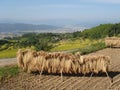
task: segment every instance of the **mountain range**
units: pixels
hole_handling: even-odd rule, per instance
[[[35,25],[31,24],[17,23],[11,23],[13,24],[9,23],[0,23],[0,32],[19,32],[28,31],[41,30],[50,30],[57,29],[60,27],[49,25]]]
[[[41,24],[41,25],[28,24],[22,23],[0,23],[0,33],[11,33],[26,32],[37,32],[41,33],[42,32],[46,32],[61,33],[69,32],[80,31],[86,29],[85,27],[76,26],[76,25],[61,26],[46,25]]]

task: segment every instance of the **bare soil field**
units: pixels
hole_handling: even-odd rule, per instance
[[[37,74],[31,74],[21,73],[17,76],[4,81],[2,84],[0,89],[3,90],[120,90],[120,48],[111,48],[113,49],[106,48],[108,49],[101,50],[90,54],[97,54],[108,55],[112,58],[110,68],[108,73],[111,78],[113,78],[113,82],[111,83],[110,84],[110,79],[104,73],[102,74],[96,75],[94,74],[90,79],[90,75],[86,75],[84,78],[83,75],[64,75],[63,77],[63,81],[61,81],[61,79],[60,75],[51,75],[44,74],[41,76]]]

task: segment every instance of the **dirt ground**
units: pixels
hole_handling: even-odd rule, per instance
[[[110,79],[105,75],[107,74],[92,75],[94,76],[90,78],[90,75],[88,75],[84,77],[81,75],[64,75],[63,77],[63,81],[61,81],[61,79],[60,75],[45,75],[45,74],[41,76],[37,74],[38,75],[32,74],[20,73],[19,75],[3,82],[0,89],[5,90],[120,90],[120,49],[116,48],[110,49],[106,48],[108,49],[101,50],[91,54],[97,54],[108,55],[112,58],[110,68],[108,73],[111,78],[113,78],[113,82],[111,83],[110,84]]]
[[[17,63],[17,59],[15,58],[10,58],[6,59],[0,59],[0,67],[11,65],[16,64]]]

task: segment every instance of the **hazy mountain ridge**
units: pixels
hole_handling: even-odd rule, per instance
[[[86,27],[85,27],[74,25],[63,26],[59,27],[60,26],[46,25],[43,24],[39,25],[30,24],[18,23],[0,23],[0,34],[1,32],[4,33],[11,33],[18,32],[16,33],[21,32],[25,33],[30,32],[44,33],[48,32],[57,33],[65,33],[69,32],[72,33],[70,32],[80,31],[86,29]]]
[[[19,32],[33,30],[48,30],[57,29],[60,27],[49,25],[35,25],[31,24],[17,23],[12,24],[10,23],[0,23],[0,32],[17,32],[18,31]]]

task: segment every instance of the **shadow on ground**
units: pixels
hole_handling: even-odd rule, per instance
[[[63,73],[63,76],[67,76],[70,77],[68,76],[77,77],[84,77],[82,76],[87,77],[91,77],[91,75],[92,73],[87,74],[83,75],[85,74],[69,74]],[[109,71],[108,74],[110,78],[114,78],[116,76],[120,74],[120,72],[118,71]],[[100,72],[97,74],[93,73],[92,78],[93,77],[107,77],[106,73]],[[58,74],[48,73],[43,72],[42,75],[52,75],[56,76],[59,75],[60,76],[62,74]],[[38,72],[33,72],[32,74],[37,75],[41,74]]]

